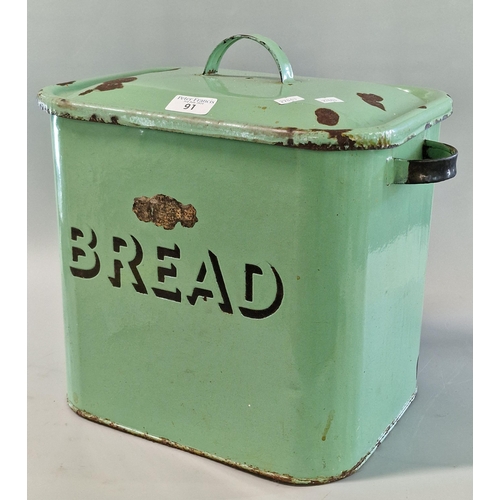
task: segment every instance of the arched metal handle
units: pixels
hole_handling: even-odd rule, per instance
[[[411,160],[394,158],[395,172],[394,184],[424,184],[440,182],[453,178],[456,174],[456,165],[458,153],[457,149],[452,146],[438,142],[429,140],[424,140],[422,150],[422,160]]]
[[[266,37],[256,34],[250,35],[240,34],[224,39],[213,51],[209,57],[204,70],[203,75],[213,75],[218,73],[220,62],[227,49],[237,41],[243,39],[247,39],[255,41],[259,43],[269,51],[276,63],[280,74],[281,83],[294,83],[293,70],[287,57],[281,48],[272,40]]]

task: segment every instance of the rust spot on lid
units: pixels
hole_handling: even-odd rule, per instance
[[[57,98],[56,101],[57,105],[62,108],[67,108],[72,109],[76,107],[76,106],[66,99],[62,98]]]
[[[315,112],[318,123],[330,126],[334,126],[338,123],[339,119],[339,115],[334,111],[330,109],[326,108],[317,108]]]
[[[173,229],[179,221],[183,227],[192,228],[198,220],[196,216],[196,209],[190,204],[184,205],[173,198],[162,194],[158,194],[150,198],[144,196],[135,198],[132,209],[138,219],[144,222],[152,222],[157,226],[162,227],[167,230]]]
[[[96,114],[92,114],[89,119],[90,122],[94,122],[105,123],[104,119],[100,117],[99,118]]]
[[[118,118],[119,117],[113,116],[112,116],[108,119],[111,121],[107,121],[102,117],[101,117],[94,113],[90,116],[88,120],[91,122],[102,123],[108,123],[116,125],[119,125]]]
[[[57,83],[58,86],[67,86],[74,83],[76,81],[67,81],[69,82]]]
[[[356,94],[366,103],[379,108],[385,111],[386,111],[384,105],[380,102],[384,99],[382,97],[374,94],[358,93]]]
[[[90,93],[95,90],[104,91],[114,90],[116,89],[123,88],[123,83],[131,82],[137,79],[137,77],[123,77],[125,78],[120,78],[104,82],[92,89],[86,90],[78,95],[85,95]]]
[[[285,142],[278,142],[276,145],[305,149],[321,151],[337,151],[349,149],[364,149],[363,147],[358,145],[355,140],[352,139],[347,135],[352,129],[334,129],[330,130],[320,129],[311,129],[306,132],[320,132],[324,134],[326,133],[330,139],[336,139],[337,143],[335,144],[327,143],[329,144],[320,144],[310,141],[306,143],[299,141],[295,142],[293,137],[294,133],[301,130],[294,127],[289,127],[282,129],[287,132],[288,136]]]

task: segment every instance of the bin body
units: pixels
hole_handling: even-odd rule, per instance
[[[399,419],[416,394],[416,380],[433,184],[395,184],[396,158],[422,158],[422,142],[438,140],[439,122],[430,124],[400,144],[384,148],[331,150],[287,143],[276,146],[255,141],[156,129],[141,125],[125,126],[53,112],[51,117],[61,246],[69,405],[82,416],[143,437],[183,449],[274,479],[295,484],[314,484],[341,479],[359,468]],[[193,206],[196,212],[183,227],[182,218],[170,231],[145,220],[134,208],[138,202],[159,203],[159,193],[176,201],[175,208]]]

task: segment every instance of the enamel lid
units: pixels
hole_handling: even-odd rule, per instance
[[[452,111],[452,99],[445,93],[437,90],[328,79],[295,77],[286,55],[275,42],[259,35],[236,35],[221,42],[210,55],[205,68],[163,68],[79,81],[61,83],[42,89],[37,96],[40,106],[52,114],[65,118],[230,139],[319,150],[380,149],[398,146],[434,124],[448,117]],[[219,69],[221,58],[231,45],[242,38],[253,40],[264,46],[275,59],[278,71],[276,75]]]

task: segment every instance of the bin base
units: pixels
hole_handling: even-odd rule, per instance
[[[343,471],[338,475],[313,478],[299,478],[284,474],[277,473],[264,470],[248,465],[235,462],[177,443],[166,438],[155,436],[135,430],[113,422],[107,419],[96,416],[82,409],[79,409],[68,400],[69,407],[78,415],[93,422],[140,437],[201,456],[224,464],[262,477],[271,480],[291,485],[315,485],[324,484],[337,481],[349,476],[355,472],[363,465],[379,446],[400,419],[415,398],[418,390],[416,388],[410,399],[407,401],[398,415],[384,431],[369,452],[360,459],[351,469]]]

